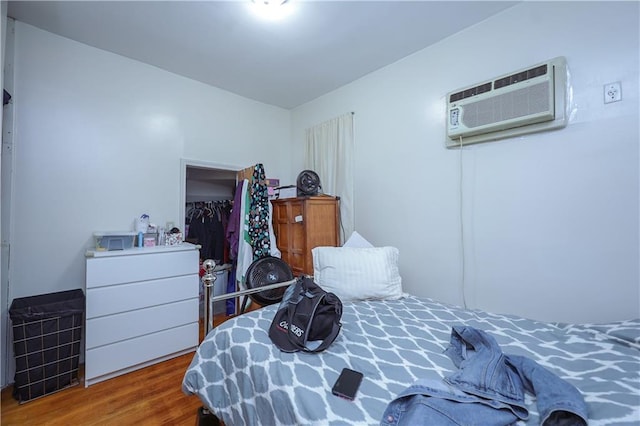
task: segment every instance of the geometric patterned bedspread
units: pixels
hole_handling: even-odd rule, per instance
[[[249,425],[378,425],[387,404],[398,394],[419,379],[440,379],[456,370],[454,364],[443,352],[449,343],[452,325],[465,325],[484,330],[496,339],[504,353],[527,356],[575,386],[586,399],[590,426],[640,425],[640,319],[609,324],[577,325],[545,323],[506,315],[498,315],[475,310],[465,310],[428,299],[409,296],[401,300],[345,302],[343,306],[342,328],[337,340],[325,351],[317,354],[280,352],[270,341],[267,333],[278,304],[253,311],[225,322],[210,332],[198,349],[183,379],[183,392],[195,395],[228,426]],[[362,372],[364,377],[355,400],[349,401],[332,395],[331,388],[343,367]],[[539,425],[534,396],[527,395],[525,401],[529,409],[529,419],[519,425]]]

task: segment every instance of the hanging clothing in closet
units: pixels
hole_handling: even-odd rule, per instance
[[[241,217],[243,194],[243,187],[246,180],[243,180],[238,182],[235,190],[233,203],[234,207],[231,212],[226,232],[226,238],[229,243],[229,256],[232,261],[237,260],[241,228]]]
[[[246,188],[246,180],[240,180],[237,184],[234,195],[233,207],[230,214],[228,224],[226,231],[226,238],[229,245],[229,258],[233,265],[229,275],[229,280],[227,284],[227,294],[236,291],[236,278],[238,263],[238,256],[240,244],[240,239],[243,234],[242,217],[241,210],[242,212],[243,196],[246,196],[246,191],[243,192],[243,188]],[[228,299],[226,302],[226,309],[227,315],[235,314],[236,305],[234,300]]]
[[[281,253],[277,248],[271,222],[271,205],[268,199],[264,168],[262,164],[256,164],[250,180],[246,179],[238,183],[235,194],[234,205],[230,218],[230,223],[227,229],[227,238],[230,244],[230,258],[237,264],[236,279],[244,289],[246,271],[253,261],[266,256],[280,257]]]
[[[254,169],[252,182],[250,188],[251,195],[250,206],[249,231],[250,240],[253,251],[253,261],[271,255],[271,248],[269,232],[269,225],[271,222],[271,217],[269,213],[268,189],[265,181],[266,177],[263,165],[258,163]]]
[[[228,243],[225,235],[231,209],[231,202],[226,201],[187,203],[187,208],[186,223],[188,227],[187,239],[201,245],[200,254],[201,259],[213,259],[220,263],[228,263],[229,259],[228,253],[229,251]]]
[[[237,234],[238,242],[236,264],[236,279],[239,283],[241,289],[246,289],[245,282],[245,274],[253,260],[253,249],[251,243],[251,237],[249,233],[250,225],[250,207],[251,199],[250,194],[249,181],[245,179],[242,183],[239,209],[236,210],[239,217],[239,226]]]

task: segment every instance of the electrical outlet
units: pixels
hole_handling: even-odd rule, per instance
[[[621,82],[615,82],[613,83],[609,83],[604,85],[604,103],[610,103],[619,101],[622,99],[621,86]]]

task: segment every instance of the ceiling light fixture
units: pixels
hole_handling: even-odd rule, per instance
[[[288,1],[289,0],[251,0],[254,2],[253,3],[266,5],[267,6],[278,6],[282,5]]]
[[[251,3],[252,9],[256,15],[263,19],[272,20],[279,20],[284,18],[292,13],[291,3],[287,0],[252,0]]]

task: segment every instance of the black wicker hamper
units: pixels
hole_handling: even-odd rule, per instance
[[[14,379],[13,396],[22,403],[63,389],[78,383],[78,369],[85,302],[85,297],[82,289],[78,289],[14,299],[10,307],[9,313],[12,323],[13,339],[16,368]]]

